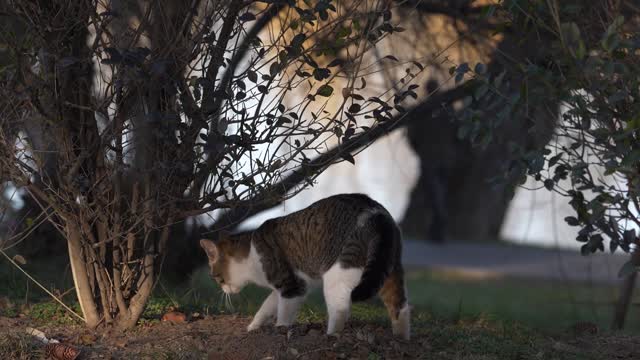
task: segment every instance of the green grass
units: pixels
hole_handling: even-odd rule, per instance
[[[415,313],[425,314],[434,319],[442,319],[450,322],[484,320],[507,325],[518,324],[547,333],[563,332],[577,322],[592,322],[604,329],[608,328],[612,312],[611,305],[617,291],[614,287],[514,279],[472,279],[439,272],[409,271],[407,278],[410,300]],[[149,319],[158,319],[170,305],[189,312],[196,311],[203,314],[241,313],[249,315],[255,313],[269,292],[250,285],[232,299],[233,308],[226,307],[221,291],[209,277],[205,268],[201,268],[186,282],[178,284],[161,281],[143,316]],[[26,280],[25,276],[6,262],[0,262],[0,298],[7,298],[14,306],[0,308],[0,315],[14,316],[28,305],[28,315],[35,319],[59,319],[63,322],[71,320],[64,316],[65,312],[59,305],[52,303],[46,294],[31,282]],[[44,285],[58,293],[66,293],[64,301],[77,308],[74,291],[68,291],[72,286],[68,265],[62,259],[53,259],[46,262],[28,264],[24,267]],[[309,297],[299,316],[304,321],[322,321],[326,313],[321,291],[316,290]],[[378,300],[354,305],[353,314],[355,318],[377,322],[387,322],[386,313]],[[640,322],[629,321],[627,332],[640,332]],[[628,319],[640,318],[638,307],[632,307]]]
[[[429,353],[439,359],[471,359],[475,360],[522,359],[547,359],[570,360],[603,358],[595,344],[590,350],[580,349],[555,342],[557,338],[564,338],[570,325],[583,321],[592,322],[607,330],[612,307],[603,305],[615,298],[615,289],[611,287],[511,279],[472,279],[441,272],[408,271],[407,281],[410,299],[414,309],[412,319],[413,332],[422,335]],[[238,313],[248,315],[254,314],[269,291],[250,285],[232,299],[233,308],[226,307],[220,288],[208,277],[206,268],[201,268],[189,280],[179,284],[160,281],[145,311],[142,322],[156,322],[171,306],[188,313],[215,314]],[[37,323],[47,323],[53,325],[66,324],[76,322],[64,309],[31,283],[19,272],[5,263],[0,263],[0,300],[6,298],[12,306],[0,306],[0,315],[13,316],[22,313]],[[26,269],[47,287],[60,293],[71,288],[70,275],[64,262],[54,259],[45,263],[27,264]],[[388,324],[386,312],[378,299],[367,302],[355,304],[351,310],[354,319],[371,323]],[[300,313],[299,322],[321,322],[326,320],[326,311],[321,291],[317,290],[310,295]],[[636,308],[631,309],[628,332],[638,332],[640,325],[636,320],[640,317]],[[70,291],[64,298],[65,302],[79,311],[74,292]],[[370,358],[375,359],[377,355],[372,352]]]
[[[604,329],[608,328],[612,312],[611,304],[615,297],[617,291],[616,287],[513,279],[490,279],[476,280],[439,272],[409,271],[407,278],[407,283],[410,301],[416,312],[423,313],[451,321],[483,319],[507,324],[518,323],[543,332],[562,332],[577,322],[592,322]],[[210,308],[224,311],[220,290],[209,278],[204,267],[195,273],[188,284],[172,288],[173,292],[172,297],[183,303],[204,304]],[[249,286],[233,298],[234,310],[247,314],[255,313],[269,292],[265,290]],[[372,321],[386,321],[386,316],[379,301],[375,300],[366,303],[354,304],[353,315],[357,318]],[[309,298],[301,312],[301,319],[323,319],[326,313],[321,293],[316,290]],[[627,331],[640,332],[640,322],[629,321]],[[639,310],[633,306],[629,314],[629,319],[640,318]]]
[[[553,332],[561,331],[578,322],[592,322],[605,329],[609,327],[612,314],[612,304],[617,294],[617,289],[612,286],[595,285],[515,279],[489,279],[479,280],[467,279],[440,273],[433,273],[419,271],[408,274],[408,284],[411,302],[419,309],[451,319],[480,317],[503,322],[517,322],[539,330]],[[629,321],[627,331],[640,332],[640,323],[636,321]],[[640,318],[639,309],[632,307],[628,316],[630,320]]]

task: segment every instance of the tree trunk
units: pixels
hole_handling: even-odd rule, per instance
[[[110,243],[109,239],[118,238],[118,229],[126,228],[120,224],[108,223],[104,231],[99,231],[100,224],[90,228],[85,221],[84,226],[79,226],[74,223],[68,223],[65,227],[72,273],[77,295],[87,326],[93,329],[101,324],[112,325],[122,330],[134,327],[142,315],[146,304],[152,293],[163,260],[161,255],[166,247],[170,234],[171,226],[155,226],[149,222],[147,227],[136,228],[139,233],[129,232],[127,238],[114,241],[112,246],[105,246],[105,251],[100,250],[103,244]],[[169,214],[164,223],[171,223],[172,218]],[[101,234],[96,236],[91,234]]]
[[[78,300],[87,326],[91,328],[97,327],[101,321],[90,283],[87,269],[89,265],[86,260],[82,248],[82,243],[81,234],[74,225],[68,224],[66,228],[67,241],[72,274]]]
[[[626,276],[622,282],[620,294],[616,302],[614,310],[614,316],[612,324],[612,330],[620,330],[624,328],[626,318],[633,294],[637,279],[637,271],[633,271],[630,275]],[[640,264],[640,251],[636,250],[632,253],[630,261],[637,268]]]
[[[497,240],[510,200],[508,192],[494,186],[487,181],[491,178],[502,173],[502,167],[511,160],[508,143],[513,142],[532,148],[541,148],[550,141],[558,113],[558,104],[546,104],[543,107],[530,108],[528,114],[517,113],[494,130],[492,142],[484,149],[471,146],[467,141],[459,140],[457,122],[445,116],[432,118],[430,114],[418,113],[422,118],[409,122],[409,141],[420,158],[422,174],[412,194],[410,204],[402,226],[410,237],[439,241],[447,238],[456,240],[493,241]],[[521,86],[525,80],[519,76],[518,63],[537,63],[544,67],[544,47],[531,44],[542,44],[535,34],[522,34],[516,31],[507,34],[499,44],[488,67],[488,74],[494,77],[506,70],[507,77],[505,93],[519,92]],[[485,111],[487,117],[492,116],[494,109]],[[428,84],[427,88],[437,88],[436,84]],[[529,37],[531,41],[520,41],[525,37]],[[533,118],[534,126],[529,122]],[[507,59],[503,54],[509,54]]]

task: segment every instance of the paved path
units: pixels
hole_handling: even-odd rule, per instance
[[[483,244],[458,242],[452,242],[441,245],[413,240],[405,240],[403,250],[403,261],[407,267],[418,267],[460,272],[469,276],[484,277],[515,277],[534,278],[550,280],[587,281],[602,283],[612,283],[620,281],[617,275],[619,270],[629,257],[625,254],[615,255],[600,252],[590,256],[582,256],[578,251],[536,248],[506,243]]]

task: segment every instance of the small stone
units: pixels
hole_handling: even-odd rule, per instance
[[[293,348],[289,348],[288,351],[290,353],[294,356],[298,356],[299,355],[299,351],[297,349]]]
[[[189,317],[191,321],[198,320],[200,320],[204,318],[204,317],[201,313],[197,312],[192,312]]]

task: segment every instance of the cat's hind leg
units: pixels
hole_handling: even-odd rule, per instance
[[[410,338],[410,309],[408,304],[406,288],[404,282],[403,270],[401,265],[397,265],[385,281],[379,292],[379,295],[387,309],[391,320],[393,334],[407,340]]]
[[[270,320],[276,316],[277,309],[278,305],[278,298],[279,296],[278,291],[274,290],[265,300],[255,315],[251,323],[247,326],[247,331],[255,330],[261,327],[266,322]]]
[[[331,335],[342,331],[349,316],[351,304],[351,291],[358,285],[361,280],[363,269],[359,268],[344,268],[338,261],[323,275],[323,291],[328,313],[328,323],[327,334]]]

